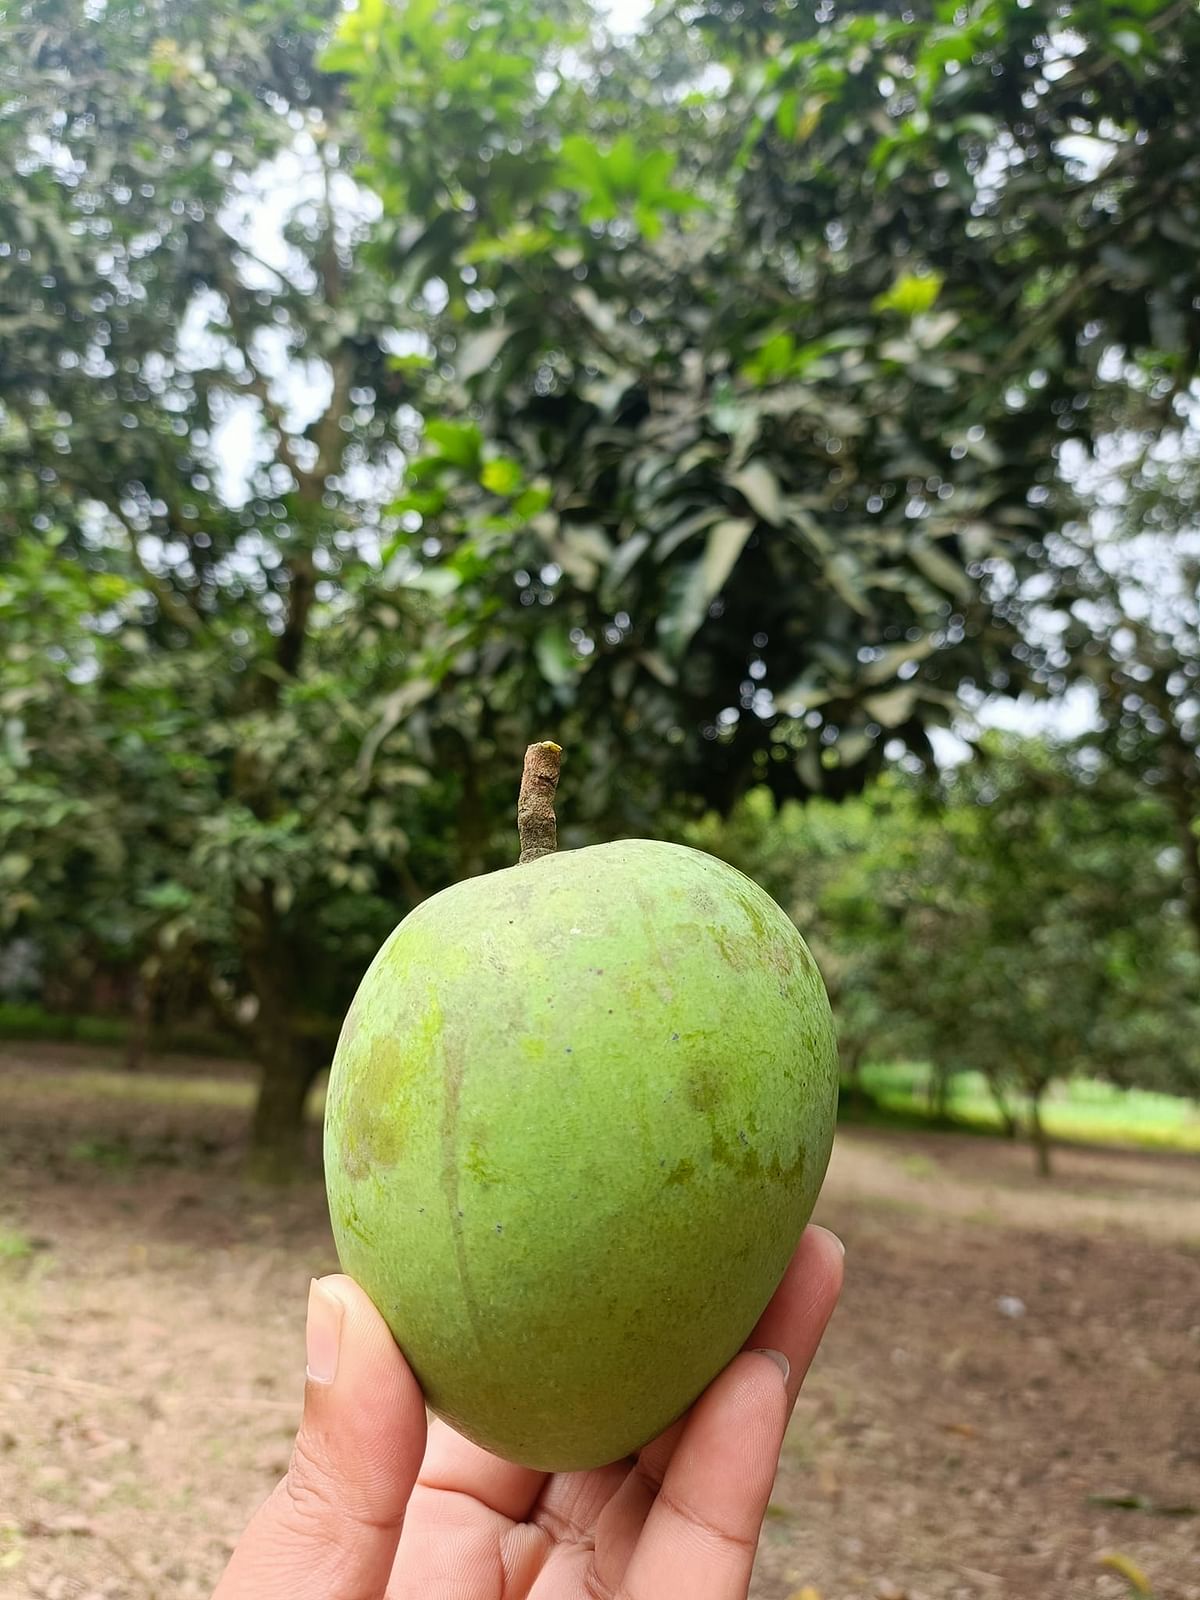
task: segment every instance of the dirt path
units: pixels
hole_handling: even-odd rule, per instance
[[[848,1242],[848,1287],[793,1424],[763,1542],[755,1600],[784,1600],[811,1584],[825,1600],[1066,1600],[1126,1596],[1130,1586],[1099,1559],[1117,1551],[1144,1568],[1160,1600],[1200,1600],[1200,1163],[1195,1158],[1060,1151],[1060,1176],[1048,1187],[1033,1178],[1027,1150],[973,1137],[842,1134],[819,1212]],[[95,1074],[103,1059],[41,1050],[0,1054],[0,1596],[63,1600],[190,1600],[207,1596],[233,1539],[286,1460],[300,1389],[303,1303],[309,1276],[335,1266],[317,1182],[270,1203],[235,1178],[247,1091],[235,1070],[160,1086]],[[1098,1502],[1133,1497],[1143,1510]]]

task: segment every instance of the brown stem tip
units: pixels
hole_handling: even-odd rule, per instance
[[[521,848],[518,864],[525,864],[557,851],[557,840],[554,798],[559,779],[562,755],[562,748],[551,740],[529,745],[525,754],[523,774],[517,809],[518,832]]]

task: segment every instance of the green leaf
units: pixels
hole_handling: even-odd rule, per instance
[[[473,330],[460,336],[455,357],[455,364],[459,377],[464,381],[468,381],[488,369],[508,341],[512,331],[504,324],[499,323]]]
[[[386,356],[385,365],[389,371],[414,373],[429,370],[433,364],[432,357],[418,353],[409,354],[394,354]]]
[[[642,236],[648,240],[653,241],[659,238],[663,230],[663,224],[658,212],[653,207],[639,202],[634,208],[634,219]]]
[[[506,262],[546,254],[554,247],[555,235],[548,230],[520,220],[497,235],[477,238],[461,252],[461,258],[465,264],[480,264],[492,262]]]
[[[763,384],[790,376],[793,372],[796,350],[794,337],[789,331],[781,330],[774,333],[763,342],[753,357],[745,363],[744,370],[746,377],[752,382]]]
[[[678,673],[658,651],[644,650],[637,653],[636,659],[662,685],[669,688],[674,687],[678,682]]]
[[[426,442],[434,446],[440,458],[453,465],[472,472],[478,469],[483,440],[480,429],[473,423],[461,423],[445,419],[433,419],[426,424],[425,433]]]
[[[971,600],[975,593],[975,585],[963,568],[932,544],[914,543],[910,548],[911,559],[921,573],[938,587],[962,600]]]
[[[610,187],[606,162],[596,145],[583,135],[573,135],[564,140],[561,149],[560,181],[566,186],[580,191],[585,200],[582,210],[583,220],[591,222],[609,221],[617,215],[617,209]]]
[[[562,169],[590,183],[605,183],[605,165],[603,156],[594,142],[583,134],[573,134],[564,139],[560,150]]]
[[[731,485],[739,491],[754,511],[765,521],[778,527],[784,520],[783,498],[778,480],[773,471],[760,459],[754,459],[729,479]]]
[[[534,655],[539,671],[546,682],[553,688],[561,688],[574,680],[578,672],[578,661],[565,628],[558,623],[540,630],[534,644]]]
[[[705,619],[709,606],[728,578],[755,526],[752,518],[727,518],[719,521],[710,529],[704,554],[699,560],[682,569],[673,580],[664,613],[659,617],[658,632],[669,658],[679,658]]]
[[[430,678],[418,677],[404,682],[384,700],[378,717],[371,731],[362,743],[357,760],[357,773],[361,782],[366,782],[369,777],[376,753],[383,742],[408,715],[435,692],[436,685]]]
[[[721,519],[721,509],[715,506],[706,506],[685,516],[670,526],[659,537],[655,546],[655,556],[661,562],[665,562],[672,554],[697,533],[708,528]]]
[[[775,124],[777,133],[784,139],[791,140],[794,136],[797,124],[797,116],[799,97],[795,90],[782,97],[775,111]]]
[[[921,273],[906,273],[900,276],[887,291],[876,296],[871,304],[876,311],[894,311],[904,316],[911,318],[931,310],[939,296],[944,280],[942,274],[932,271]]]
[[[885,728],[894,728],[909,720],[918,699],[919,691],[916,685],[905,684],[884,693],[866,697],[863,704],[869,716]]]
[[[460,574],[447,566],[428,566],[396,580],[396,587],[426,593],[437,598],[446,598],[460,587],[463,580]]]
[[[483,487],[496,494],[504,496],[516,495],[523,485],[523,474],[519,463],[507,457],[496,457],[486,462],[483,467],[480,478]]]
[[[636,532],[617,545],[609,561],[604,577],[604,591],[607,596],[613,597],[651,543],[650,536],[647,532]]]
[[[935,647],[932,635],[927,634],[918,640],[891,647],[865,667],[860,675],[863,684],[872,685],[889,682],[903,665],[925,659],[932,653]]]
[[[669,181],[676,164],[676,155],[668,149],[664,148],[649,153],[642,159],[637,176],[637,190],[643,201],[649,203],[654,201],[670,188]]]
[[[632,194],[638,192],[640,185],[640,166],[637,148],[631,134],[625,133],[616,140],[607,156],[603,160],[603,167],[610,186],[617,193]]]
[[[863,575],[858,563],[849,551],[839,550],[827,559],[824,566],[824,572],[832,588],[851,609],[860,615],[870,615],[871,608],[864,591]]]

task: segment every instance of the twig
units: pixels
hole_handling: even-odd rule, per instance
[[[556,818],[553,804],[561,767],[562,748],[551,740],[529,745],[526,752],[517,810],[518,829],[521,847],[519,864],[527,864],[557,850]]]

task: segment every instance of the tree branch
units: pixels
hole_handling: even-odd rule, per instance
[[[126,535],[130,555],[146,588],[150,591],[163,615],[171,622],[194,636],[205,626],[203,619],[190,602],[175,591],[168,581],[148,567],[138,548],[138,535],[126,520],[117,496],[108,485],[94,480],[82,487],[86,494],[102,503]]]
[[[237,297],[240,286],[223,263],[217,270],[217,286],[225,301],[227,318],[243,360],[245,376],[234,375],[234,382],[260,400],[266,422],[279,436],[281,451],[289,468],[296,478],[302,493],[311,494],[314,476],[297,458],[281,409],[271,393],[269,382],[255,367],[250,346],[250,332],[242,316]],[[323,482],[316,487],[317,495],[323,490]]]
[[[297,676],[303,651],[308,620],[315,594],[315,570],[310,556],[306,553],[297,557],[289,567],[288,607],[284,630],[280,636],[276,653],[276,662],[280,670],[289,677]]]
[[[316,499],[324,492],[327,479],[339,468],[344,444],[344,436],[340,424],[348,410],[354,370],[353,349],[343,342],[329,357],[333,381],[330,401],[323,414],[308,429],[306,435],[317,448],[317,464],[304,491],[306,498]],[[329,185],[328,167],[323,164],[324,184],[323,206],[325,229],[317,264],[321,277],[325,304],[336,312],[342,298],[343,288],[342,268],[337,253],[335,222]]]

